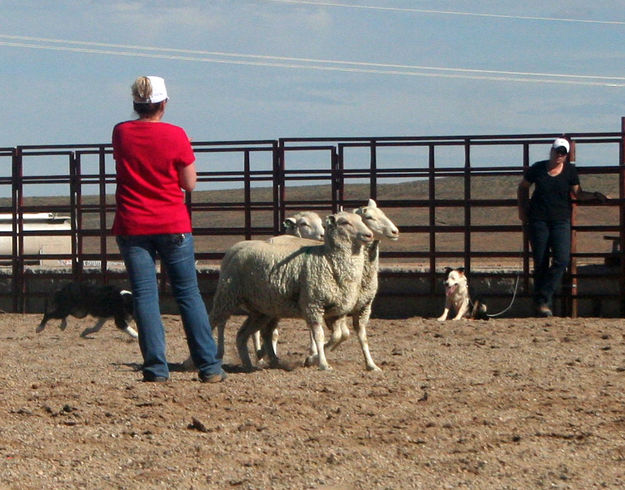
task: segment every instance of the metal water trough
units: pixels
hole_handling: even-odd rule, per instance
[[[57,215],[56,213],[26,213],[22,215],[24,236],[21,255],[67,254],[71,254],[72,244],[70,216]],[[13,229],[13,215],[9,213],[0,213],[0,255],[9,257],[0,261],[10,261],[13,255],[21,252],[14,250],[14,243],[13,236],[18,232]],[[40,259],[32,258],[25,262],[51,267],[64,265],[61,260],[47,259]],[[52,235],[48,234],[36,235],[36,231],[67,231],[67,234]]]

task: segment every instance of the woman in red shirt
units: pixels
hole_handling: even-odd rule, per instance
[[[161,121],[168,101],[164,79],[153,76],[141,76],[132,85],[134,109],[140,118],[116,124],[112,138],[117,177],[116,212],[112,230],[115,235],[128,272],[133,294],[135,320],[138,328],[140,348],[144,359],[143,381],[165,381],[169,379],[164,328],[161,320],[155,261],[158,257],[166,270],[179,308],[191,356],[199,371],[200,380],[204,382],[218,382],[225,379],[220,360],[216,358],[216,347],[205,305],[200,294],[195,267],[195,257],[190,217],[184,201],[184,191],[192,191],[196,183],[195,157],[186,133],[182,128]]]

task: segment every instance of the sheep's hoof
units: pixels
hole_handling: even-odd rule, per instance
[[[324,347],[325,350],[328,351],[334,352],[344,340],[340,340],[340,341],[332,343],[333,342],[328,342]]]
[[[334,343],[336,342],[328,341],[324,346],[324,350],[327,351],[332,351],[338,346],[338,342]]]
[[[367,370],[370,371],[375,371],[380,372],[383,370],[376,365],[374,364],[372,365],[367,365]]]
[[[334,369],[329,365],[327,364],[325,365],[319,365],[319,370],[325,371],[329,371]]]
[[[315,365],[318,364],[318,356],[316,355],[311,355],[306,358],[304,364],[305,367],[310,367]]]

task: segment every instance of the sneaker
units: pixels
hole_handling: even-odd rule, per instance
[[[205,383],[218,383],[224,381],[227,377],[225,372],[222,371],[218,373],[200,373],[199,376],[200,382]]]
[[[539,316],[544,317],[551,317],[554,315],[553,314],[550,308],[546,305],[541,305],[537,308],[537,312]]]

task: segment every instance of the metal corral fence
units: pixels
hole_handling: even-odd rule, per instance
[[[379,300],[393,299],[404,304],[423,300],[438,307],[442,290],[441,277],[445,266],[464,266],[470,278],[483,286],[480,294],[497,305],[507,305],[511,297],[530,298],[532,270],[527,235],[517,216],[516,188],[525,169],[535,161],[547,159],[551,141],[561,134],[525,134],[521,135],[494,135],[340,138],[284,138],[279,140],[194,142],[199,180],[196,190],[186,198],[192,216],[201,284],[217,280],[219,261],[228,247],[241,239],[264,238],[281,233],[283,218],[300,210],[313,210],[323,215],[360,206],[372,197],[401,230],[400,240],[382,245]],[[126,281],[126,274],[114,239],[109,233],[114,215],[115,169],[110,144],[84,145],[21,146],[0,149],[0,270],[4,270],[5,284],[0,293],[4,311],[41,312],[42,300],[57,281],[88,278],[101,282]],[[617,133],[566,133],[574,144],[571,158],[577,165],[583,188],[608,193],[611,198],[607,204],[586,203],[574,205],[572,260],[559,300],[560,314],[577,316],[581,300],[592,305],[590,315],[622,315],[624,310],[625,180],[625,117]],[[617,304],[616,313],[606,313],[600,306],[607,301]],[[159,274],[163,298],[168,299],[165,274]]]

